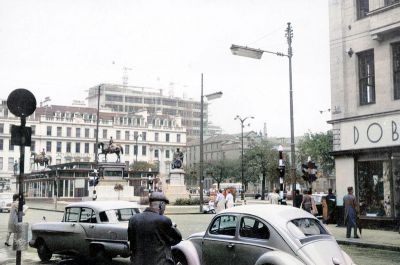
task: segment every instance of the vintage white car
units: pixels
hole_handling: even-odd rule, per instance
[[[58,254],[76,257],[80,260],[94,260],[96,264],[108,264],[112,258],[117,256],[128,257],[130,254],[127,236],[128,221],[134,215],[140,212],[138,204],[134,202],[118,201],[89,201],[85,202],[73,203],[66,206],[62,222],[43,222],[32,225],[32,238],[28,244],[32,247],[37,248],[37,252],[41,261],[49,261],[53,254]]]
[[[279,205],[246,205],[227,209],[216,215],[212,220],[207,230],[204,232],[193,234],[172,248],[175,262],[180,265],[221,264],[248,265],[281,265],[285,264],[296,265],[350,265],[354,264],[349,256],[340,248],[335,239],[325,228],[317,218],[303,210],[289,206]]]

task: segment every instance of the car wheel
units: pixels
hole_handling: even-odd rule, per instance
[[[173,255],[174,259],[176,265],[188,265],[187,261],[183,253],[179,252],[175,252]]]
[[[104,247],[100,246],[98,246],[93,249],[94,264],[103,265],[109,265],[111,262],[112,258],[105,252]]]
[[[46,262],[50,260],[52,256],[52,253],[47,246],[44,240],[40,240],[38,243],[37,248],[37,252],[39,257],[41,261]]]

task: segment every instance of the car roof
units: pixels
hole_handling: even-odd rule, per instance
[[[66,208],[75,207],[86,207],[91,208],[97,212],[99,212],[113,209],[134,208],[139,208],[139,207],[137,202],[119,201],[83,201],[85,202],[80,202],[72,203],[66,206]]]
[[[301,209],[294,207],[286,205],[264,204],[259,204],[255,205],[247,205],[234,207],[226,209],[220,213],[230,213],[247,214],[259,217],[274,225],[280,226],[286,226],[286,223],[290,220],[302,218],[315,218],[314,216],[307,212]]]

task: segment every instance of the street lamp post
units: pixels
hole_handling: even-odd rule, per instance
[[[241,194],[241,200],[244,201],[244,191],[245,187],[244,180],[244,143],[243,130],[245,126],[244,122],[248,119],[254,119],[254,117],[253,116],[249,116],[244,118],[242,118],[238,115],[233,119],[235,120],[239,120],[241,124],[241,181],[242,185]],[[250,125],[249,123],[248,126]]]
[[[293,188],[292,193],[294,198],[296,187],[296,173],[295,154],[294,131],[293,99],[292,78],[292,58],[293,54],[292,50],[292,46],[293,30],[290,22],[288,22],[287,27],[285,31],[285,36],[287,39],[288,46],[288,50],[287,54],[279,52],[274,52],[258,49],[236,45],[232,44],[231,48],[231,52],[235,55],[243,56],[256,59],[261,59],[263,53],[267,53],[274,54],[278,56],[284,56],[288,58],[289,66],[289,85],[290,107],[290,118],[291,140],[291,176],[293,180]]]
[[[207,100],[211,100],[216,99],[221,97],[223,93],[221,92],[216,92],[211,94],[205,95],[203,95],[203,74],[201,74],[201,103],[200,124],[200,163],[199,167],[200,181],[199,185],[200,187],[200,210],[201,214],[203,211],[203,207],[204,201],[203,197],[204,183],[204,164],[203,166],[204,160],[203,142],[203,138],[204,130],[203,132],[204,122],[204,97],[208,98],[207,99]]]
[[[98,153],[99,135],[99,124],[100,116],[99,118],[100,106],[100,95],[101,85],[98,86],[97,97],[97,109],[96,126],[96,137],[95,142],[96,140],[96,146],[94,152],[95,150],[95,167],[98,168]]]

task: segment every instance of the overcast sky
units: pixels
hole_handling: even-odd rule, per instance
[[[229,49],[232,43],[277,52],[288,53],[285,32],[287,22],[291,22],[294,30],[293,45],[293,79],[295,135],[302,135],[307,132],[324,132],[331,128],[325,121],[330,119],[330,113],[319,111],[330,108],[329,45],[328,1],[320,0],[110,0],[0,0],[0,99],[6,99],[12,90],[23,87],[34,93],[38,102],[49,96],[53,105],[70,105],[74,99],[82,100],[86,98],[88,88],[101,83],[122,83],[123,67],[130,67],[128,85],[164,88],[164,95],[184,96],[200,100],[200,76],[204,72],[204,94],[223,91],[223,97],[211,102],[210,119],[213,124],[221,126],[226,133],[240,133],[240,123],[234,120],[235,115],[256,117],[247,130],[261,131],[266,122],[269,136],[290,137],[288,58],[265,53],[260,61],[232,55]]]

